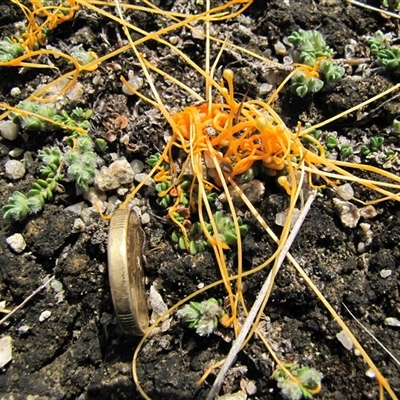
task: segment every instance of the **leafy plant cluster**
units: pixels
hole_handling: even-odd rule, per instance
[[[381,0],[381,5],[383,8],[395,11],[400,11],[400,1],[398,0]]]
[[[197,205],[197,186],[192,188],[192,180],[185,180],[175,188],[172,187],[172,183],[164,173],[170,171],[170,165],[164,161],[160,164],[161,174],[163,181],[156,183],[155,188],[158,195],[157,204],[164,208],[168,208],[174,206],[173,216],[176,221],[181,224],[187,229],[188,249],[186,245],[185,236],[180,230],[176,229],[172,232],[171,239],[177,245],[180,250],[187,250],[190,254],[195,255],[203,251],[210,246],[204,234],[202,226],[198,221],[192,222],[191,219],[192,214],[191,210]],[[237,236],[235,230],[235,225],[232,217],[223,211],[217,211],[212,215],[218,231],[220,240],[227,245],[235,245],[237,242]],[[248,227],[243,221],[239,216],[237,220],[241,236],[244,236],[248,231]],[[149,165],[154,167],[160,158],[160,153],[153,154],[146,160]],[[208,191],[207,198],[208,202],[214,202],[218,195],[214,192]],[[213,235],[213,230],[211,222],[205,222],[205,227],[210,234]],[[192,190],[193,205],[190,204],[190,191]]]
[[[218,231],[220,240],[228,245],[235,245],[237,242],[237,236],[235,230],[234,221],[230,215],[223,211],[217,211],[213,214],[213,218],[216,224]],[[189,253],[195,255],[201,252],[205,251],[205,249],[209,247],[209,243],[204,235],[201,224],[195,221],[188,232],[189,248]],[[178,230],[174,230],[171,236],[172,241],[177,244],[179,249],[186,250],[186,247],[184,235]],[[237,217],[237,221],[239,226],[240,235],[243,236],[248,232],[248,226],[243,221],[241,217]],[[208,232],[213,236],[213,231],[212,224],[206,222],[206,227]]]
[[[318,31],[308,30],[310,31],[301,30],[294,32],[288,37],[288,41],[293,44],[295,48],[300,51],[299,62],[303,64],[304,68],[293,76],[291,88],[294,93],[303,98],[309,93],[315,93],[320,91],[324,87],[324,82],[320,77],[322,76],[327,83],[330,84],[337,82],[344,76],[345,72],[344,68],[331,60],[333,50],[327,46],[323,37]]]
[[[323,376],[320,372],[313,368],[306,366],[301,367],[297,364],[285,364],[285,368],[291,373],[296,380],[294,380],[285,373],[285,371],[279,369],[273,374],[273,378],[277,381],[278,386],[281,390],[283,397],[289,400],[299,400],[303,398],[307,399],[312,398],[312,392],[316,390],[320,385]]]
[[[5,37],[4,39],[0,41],[0,62],[8,62],[23,55],[24,53],[24,49],[22,45],[13,41],[10,37]]]
[[[394,72],[400,72],[400,47],[390,45],[391,41],[391,36],[382,32],[383,31],[378,30],[373,36],[369,37],[367,41],[373,55],[377,56],[378,60],[378,63],[384,67],[388,70]]]
[[[177,313],[178,318],[191,329],[195,329],[197,334],[201,336],[208,336],[217,328],[219,319],[225,314],[221,305],[223,303],[214,298],[210,298],[201,302],[191,302],[180,309]]]
[[[86,134],[81,134],[75,131],[65,139],[66,147],[45,148],[38,153],[38,159],[43,163],[40,168],[41,178],[37,180],[27,194],[17,191],[13,193],[8,202],[3,208],[5,221],[23,221],[28,215],[37,213],[43,209],[46,201],[52,201],[54,193],[60,181],[64,179],[63,170],[65,170],[68,178],[75,181],[79,190],[88,190],[89,184],[93,181],[98,160],[98,156],[94,150],[95,142]],[[89,119],[92,115],[91,110],[85,112],[80,108],[76,108],[69,114],[63,111],[59,114],[54,114],[54,109],[49,105],[42,105],[38,103],[24,102],[23,109],[31,111],[33,107],[36,113],[42,115],[71,127],[79,127],[85,129],[89,128]],[[56,130],[59,125],[53,125],[47,121],[43,122],[40,118],[21,114],[13,113],[12,117],[14,121],[31,130],[49,130],[53,126]]]

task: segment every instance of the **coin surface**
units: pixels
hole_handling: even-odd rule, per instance
[[[148,328],[149,320],[144,280],[142,247],[143,249],[144,234],[142,229],[140,220],[136,213],[128,209],[120,209],[115,212],[112,217],[109,229],[108,240],[108,268],[112,299],[117,318],[124,333],[131,335],[142,336]]]

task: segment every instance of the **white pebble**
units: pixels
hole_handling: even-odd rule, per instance
[[[351,350],[353,348],[353,344],[350,338],[345,331],[341,330],[336,336],[337,338],[341,343],[347,350]]]
[[[72,205],[65,208],[64,211],[68,211],[74,213],[78,215],[80,215],[83,209],[88,207],[87,206],[86,203],[82,201],[82,202],[77,203]]]
[[[7,243],[13,251],[17,253],[21,253],[26,247],[26,243],[23,237],[20,233],[17,233],[5,239]]]
[[[389,317],[384,320],[384,324],[390,326],[396,327],[400,327],[400,322],[397,318],[391,317]]]
[[[22,335],[27,334],[29,332],[30,328],[28,325],[23,325],[17,328],[17,332]]]
[[[12,340],[11,336],[5,336],[0,339],[0,368],[2,368],[12,360]]]
[[[26,170],[25,165],[21,162],[17,160],[10,160],[5,163],[5,176],[10,179],[15,180],[23,178],[26,172]]]
[[[16,87],[13,87],[10,91],[10,95],[13,97],[17,97],[21,92],[20,88]]]
[[[140,183],[141,182],[147,177],[148,177],[148,174],[144,173],[140,173],[135,175],[135,181]],[[145,185],[149,186],[153,186],[154,184],[154,180],[151,178],[150,178],[146,181]]]
[[[140,77],[136,75],[135,75],[129,79],[128,82],[128,83],[133,89],[138,90],[142,88],[144,83],[143,79]],[[128,86],[124,83],[122,87],[122,92],[130,96],[134,94]]]
[[[62,291],[63,289],[63,283],[58,280],[54,279],[50,284],[50,285],[55,292],[58,293]]]
[[[262,83],[259,88],[259,95],[261,96],[265,95],[271,91],[273,87],[271,84],[267,83]]]
[[[45,310],[47,311],[43,311],[39,317],[39,322],[43,322],[48,319],[51,315],[51,311]]]
[[[370,367],[366,372],[365,375],[370,378],[374,379],[376,376],[374,372]]]
[[[135,159],[130,163],[131,167],[135,174],[141,173],[142,172],[144,168],[144,164],[141,160]]]
[[[150,214],[148,213],[144,213],[143,215],[142,213],[141,220],[142,224],[146,224],[150,222]]]
[[[352,199],[354,195],[354,191],[352,187],[349,183],[346,183],[342,185],[337,187],[337,194],[344,200],[348,200]]]
[[[22,153],[25,151],[21,148],[15,148],[10,151],[9,152],[10,157],[17,158],[22,155]]]
[[[380,272],[380,276],[384,279],[385,279],[390,276],[392,275],[392,270],[388,269],[382,269]]]
[[[8,140],[12,141],[16,139],[19,135],[20,127],[16,124],[11,121],[6,120],[8,121],[0,121],[0,132],[2,137]]]

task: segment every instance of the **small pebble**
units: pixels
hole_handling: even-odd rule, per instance
[[[352,187],[349,183],[344,183],[346,184],[337,187],[337,194],[344,200],[348,200],[352,199],[354,195],[354,191]]]
[[[360,211],[360,215],[365,219],[369,219],[373,218],[377,216],[377,212],[375,208],[371,205],[367,205],[367,206],[361,208]]]
[[[141,220],[142,224],[148,224],[150,221],[150,214],[148,213],[144,213],[143,215],[142,213]]]
[[[68,211],[74,213],[78,215],[80,215],[83,209],[88,207],[87,206],[84,201],[77,203],[72,205],[65,208],[64,211]]]
[[[51,315],[51,311],[47,310],[45,311],[43,311],[39,317],[39,322],[43,322],[48,319]]]
[[[265,190],[265,185],[260,181],[256,179],[251,180],[251,181],[238,185],[248,199],[253,204],[262,200]],[[233,202],[235,206],[239,207],[244,204],[242,200],[236,191],[233,187],[229,186],[229,191]],[[226,194],[222,193],[218,198],[223,203],[227,202]]]
[[[135,175],[135,181],[140,183],[141,182],[147,177],[148,177],[148,174],[144,173],[140,173]],[[148,178],[145,184],[147,186],[153,186],[154,184],[154,180],[152,178]]]
[[[351,340],[345,331],[341,330],[336,336],[337,338],[341,343],[347,350],[351,350],[353,348],[353,344]]]
[[[26,247],[26,243],[23,237],[20,233],[17,233],[5,239],[7,243],[13,251],[17,253],[21,253]]]
[[[384,324],[390,326],[396,327],[400,327],[400,320],[396,319],[398,318],[390,317],[389,317],[384,320]]]
[[[112,163],[108,168],[103,168],[97,175],[94,183],[97,188],[103,191],[109,191],[117,188],[125,184],[132,183],[134,179],[135,174],[127,160],[124,158],[120,158]]]
[[[8,154],[11,156],[9,157],[17,158],[21,156],[24,151],[22,148],[16,148],[12,149]]]
[[[5,176],[10,179],[15,180],[17,180],[23,178],[26,172],[26,170],[25,165],[21,162],[17,160],[10,160],[6,162],[4,166],[5,170]]]
[[[370,367],[366,372],[365,375],[368,377],[373,379],[377,377],[376,376],[374,372]]]
[[[16,87],[13,87],[10,91],[10,95],[13,97],[17,97],[21,92],[20,88]]]
[[[17,332],[22,335],[27,334],[29,332],[30,328],[28,325],[23,325],[17,328]]]
[[[73,234],[74,233],[83,232],[85,229],[85,225],[84,221],[80,218],[76,218],[78,219],[75,219],[72,229]]]
[[[380,276],[384,279],[385,279],[392,275],[392,270],[388,269],[382,269],[380,272]]]
[[[342,223],[345,227],[354,228],[356,227],[360,217],[360,212],[358,208],[353,204],[347,201],[339,200],[341,199],[334,198],[333,201],[336,211],[341,220]]]
[[[2,137],[8,140],[12,141],[18,138],[19,134],[20,127],[16,124],[11,121],[6,120],[8,121],[0,121],[0,132]]]
[[[128,80],[128,84],[135,90],[138,90],[142,88],[144,83],[143,79],[140,77],[136,75],[134,75]],[[122,87],[122,90],[126,95],[130,96],[134,94],[128,86],[124,83]]]
[[[58,293],[62,291],[63,290],[63,286],[62,282],[59,281],[55,279],[50,283],[50,285],[55,292]]]
[[[271,84],[267,83],[262,83],[259,88],[259,95],[262,96],[267,94],[272,90],[273,86]]]
[[[0,339],[0,368],[2,368],[12,360],[12,340],[11,336],[5,336],[1,338]]]
[[[140,160],[135,159],[130,163],[131,167],[135,174],[141,173],[143,171],[144,167],[144,163]]]

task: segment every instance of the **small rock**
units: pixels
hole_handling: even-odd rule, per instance
[[[142,213],[141,220],[142,224],[146,224],[150,222],[150,214],[148,213],[144,213],[143,215]]]
[[[87,206],[83,201],[72,205],[65,208],[64,211],[68,211],[78,215],[82,214],[81,213],[84,208],[87,208]]]
[[[135,181],[139,183],[143,181],[148,175],[149,174],[144,173],[140,173],[136,175],[135,176]],[[147,186],[153,186],[155,184],[153,179],[152,178],[148,178],[145,184]]]
[[[48,319],[51,315],[51,311],[47,310],[45,311],[43,311],[39,317],[39,322],[43,322]]]
[[[347,227],[351,228],[355,228],[360,218],[360,212],[358,208],[353,204],[347,201],[339,200],[341,199],[334,198],[333,200],[336,211],[341,220],[342,224]]]
[[[344,183],[346,184],[337,187],[337,194],[344,200],[350,200],[354,195],[354,191],[352,187],[349,183]]]
[[[396,327],[400,327],[400,320],[396,319],[398,318],[390,317],[389,317],[384,320],[384,324],[390,326]]]
[[[353,348],[353,344],[350,338],[346,333],[346,332],[342,330],[336,336],[337,338],[341,343],[347,350],[351,350]]]
[[[95,179],[95,186],[99,189],[103,191],[107,191],[115,189],[125,184],[132,183],[134,179],[135,174],[130,165],[124,157],[120,159],[115,161],[107,168],[103,168],[100,172]]]
[[[77,218],[74,222],[72,229],[73,234],[74,233],[83,232],[85,229],[85,224],[82,220],[81,218]]]
[[[251,203],[255,203],[260,201],[263,196],[265,191],[265,187],[263,183],[256,179],[250,181],[239,185],[238,186],[242,191]],[[230,195],[235,206],[239,207],[245,205],[237,192],[236,192],[234,188],[230,186],[229,189]],[[227,202],[226,194],[222,193],[218,198],[223,203]]]
[[[12,141],[18,138],[20,129],[19,126],[11,121],[0,121],[0,132],[2,137],[8,140]]]
[[[17,158],[21,156],[24,151],[24,149],[20,148],[15,148],[13,149],[8,153],[10,157]]]
[[[17,332],[21,335],[24,335],[28,333],[30,329],[31,328],[27,325],[23,325],[17,328]]]
[[[367,205],[367,206],[361,208],[360,211],[360,215],[365,219],[369,219],[373,218],[377,216],[377,212],[375,208],[371,205]]]
[[[280,212],[276,214],[275,223],[279,226],[283,227],[285,225],[287,218],[289,210],[288,208],[287,210]],[[296,208],[294,208],[292,213],[291,226],[292,228],[299,216],[300,212],[300,210]]]
[[[5,336],[0,339],[0,368],[2,368],[8,363],[12,360],[12,340],[11,336]]]
[[[23,178],[26,172],[26,170],[25,165],[21,162],[17,160],[10,160],[6,162],[4,166],[5,170],[5,176],[10,179],[15,180]]]
[[[21,253],[26,247],[26,243],[23,237],[20,233],[17,233],[7,238],[6,241],[7,243],[13,251],[17,253]]]
[[[135,174],[141,173],[142,172],[144,168],[144,164],[141,160],[135,159],[130,163],[131,167]]]
[[[376,378],[376,375],[374,371],[370,368],[366,371],[365,375],[368,377],[373,379]]]
[[[379,273],[382,278],[385,279],[392,275],[392,270],[388,269],[382,269]]]

